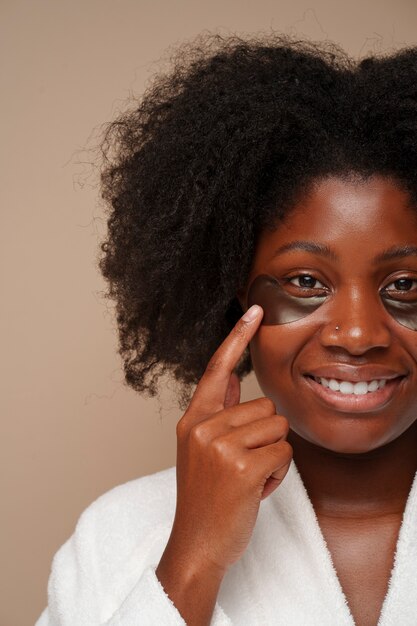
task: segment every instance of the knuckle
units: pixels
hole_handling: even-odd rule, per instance
[[[283,434],[283,435],[287,436],[289,431],[289,425],[288,421],[284,416],[278,415],[273,415],[274,419],[277,426]]]
[[[215,464],[227,468],[227,472],[235,476],[246,476],[248,472],[248,460],[240,455],[237,450],[233,447],[231,439],[225,434],[214,439],[211,444]]]
[[[261,398],[261,401],[263,409],[266,413],[271,414],[275,414],[276,409],[275,406],[274,402],[269,398],[265,397],[266,398]]]
[[[191,427],[189,434],[190,441],[199,446],[206,444],[209,438],[209,430],[206,422],[201,422]]]
[[[288,441],[284,440],[281,443],[280,448],[281,446],[281,452],[282,456],[284,456],[286,460],[290,460],[292,458],[293,454],[293,449],[291,445]]]
[[[280,464],[286,463],[291,459],[292,455],[292,448],[290,444],[285,440],[279,442],[275,445],[269,446],[266,450],[271,456],[274,460]]]
[[[222,459],[226,458],[230,456],[230,446],[228,441],[225,436],[219,436],[214,439],[212,443],[212,448],[216,456]]]
[[[236,474],[242,476],[246,476],[249,471],[249,464],[247,459],[240,457],[234,461],[234,469]]]

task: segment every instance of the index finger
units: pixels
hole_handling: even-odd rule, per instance
[[[193,411],[201,411],[205,413],[213,413],[223,409],[230,376],[246,348],[258,329],[264,312],[261,307],[255,304],[246,311],[210,359],[205,371],[196,388],[190,406]]]

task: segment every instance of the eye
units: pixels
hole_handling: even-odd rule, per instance
[[[413,284],[417,283],[417,281],[413,281],[412,279],[406,278],[401,278],[388,285],[385,289],[385,290],[389,290],[389,286],[390,288],[392,284],[395,291],[408,291],[412,289],[413,285]]]
[[[387,285],[382,291],[384,293],[391,299],[404,299],[417,298],[417,280],[411,278],[407,278],[403,277],[405,278],[400,278]]]
[[[299,275],[288,279],[289,283],[303,289],[319,289],[321,290],[326,289],[325,285],[311,275],[306,274],[304,275]]]

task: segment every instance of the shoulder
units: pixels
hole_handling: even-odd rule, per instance
[[[175,467],[139,478],[113,488],[102,495],[85,509],[78,521],[73,535],[60,549],[55,556],[54,561],[55,569],[62,562],[82,563],[84,568],[92,570],[103,567],[103,570],[116,568],[133,553],[137,553],[147,560],[155,560],[161,549],[165,545],[171,529],[175,513],[176,493],[176,482]]]
[[[99,497],[84,511],[83,515],[104,514],[111,517],[123,515],[135,519],[138,515],[144,522],[149,515],[154,522],[156,517],[164,517],[168,511],[172,502],[175,502],[176,492],[176,485],[175,466],[153,474],[134,479],[111,489]]]
[[[93,524],[95,528],[105,525],[108,531],[124,528],[126,530],[131,527],[138,530],[161,524],[172,523],[176,498],[176,485],[175,466],[165,470],[129,481],[113,488],[96,499],[81,515],[77,525],[77,530],[85,530],[89,525]]]
[[[147,568],[157,564],[167,543],[174,518],[176,498],[176,482],[175,467],[133,480],[109,490],[87,507],[80,517],[73,534],[54,556],[48,589],[50,615],[69,616],[62,624],[93,624],[104,623],[123,602]]]

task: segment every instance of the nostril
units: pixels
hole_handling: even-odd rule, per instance
[[[374,319],[373,324],[369,321],[362,323],[352,323],[352,319],[341,322],[339,318],[337,325],[333,322],[329,323],[322,327],[320,334],[320,339],[323,346],[328,347],[337,347],[342,348],[355,355],[360,355],[373,348],[385,348],[389,346],[391,342],[391,334],[389,329],[383,324]]]

